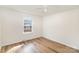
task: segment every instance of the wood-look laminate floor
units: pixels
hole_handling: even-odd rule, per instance
[[[70,47],[66,46],[56,42],[48,40],[42,37],[41,38],[37,38],[32,40],[27,41],[23,43],[10,48],[10,49],[7,50],[6,53],[78,53],[79,51]]]

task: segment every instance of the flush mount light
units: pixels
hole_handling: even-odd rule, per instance
[[[42,6],[44,7],[44,11],[45,13],[49,10],[47,10],[47,5]]]
[[[48,6],[47,5],[43,5],[43,6],[36,8],[40,10],[41,10],[45,13],[49,12],[48,11]]]
[[[44,12],[46,13],[47,12],[47,8],[44,8]]]

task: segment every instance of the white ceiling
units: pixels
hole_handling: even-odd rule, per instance
[[[77,5],[47,5],[47,10],[48,10],[46,14],[44,11],[44,5],[3,5],[5,6],[0,6],[0,7],[16,10],[14,11],[18,11],[32,14],[37,15],[44,16],[57,13],[70,10],[77,9],[79,8],[79,6]]]

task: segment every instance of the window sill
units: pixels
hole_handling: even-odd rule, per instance
[[[33,32],[31,32],[23,32],[23,34],[29,34]]]

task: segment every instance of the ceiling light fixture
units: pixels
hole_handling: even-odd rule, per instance
[[[47,12],[47,8],[45,8],[44,10],[45,14]]]
[[[47,5],[42,6],[44,7],[44,11],[45,13],[49,10],[47,10]]]

